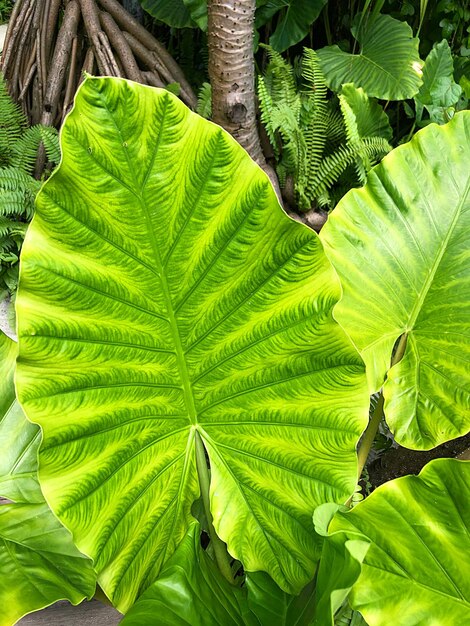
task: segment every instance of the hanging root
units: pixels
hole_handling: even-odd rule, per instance
[[[17,0],[8,26],[0,67],[8,83],[11,96],[19,102],[32,124],[40,123],[59,127],[70,108],[76,91],[83,78],[83,73],[127,78],[147,85],[163,87],[170,83],[180,83],[180,98],[190,107],[196,108],[197,99],[191,87],[177,64],[162,44],[125,10],[118,0]]]

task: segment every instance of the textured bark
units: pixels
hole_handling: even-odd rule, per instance
[[[254,23],[256,0],[208,0],[208,36],[209,58],[209,75],[212,88],[212,120],[227,130],[262,168],[268,175],[281,202],[281,197],[278,180],[274,171],[266,162],[261,146],[256,117],[255,75],[253,51],[254,39]]]
[[[208,0],[208,9],[209,74],[212,87],[212,120],[222,126],[235,137],[257,163],[264,164],[265,160],[261,148],[257,127],[255,101],[255,81],[253,51],[254,21],[256,0]]]

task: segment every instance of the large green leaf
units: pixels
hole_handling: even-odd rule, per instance
[[[208,30],[207,29],[207,0],[183,0],[185,6],[189,12],[192,20],[204,31]]]
[[[196,23],[192,18],[191,13],[184,0],[138,0],[145,10],[156,19],[176,28],[195,27]]]
[[[428,449],[442,442],[466,433],[470,427],[468,366],[470,351],[468,336],[470,315],[470,251],[466,240],[470,225],[470,173],[466,156],[470,149],[470,112],[461,112],[446,126],[431,125],[417,134],[410,143],[395,149],[370,173],[367,185],[346,195],[334,211],[321,235],[326,250],[341,278],[344,294],[335,311],[335,316],[350,335],[366,362],[371,391],[379,389],[384,379],[385,415],[399,443],[408,447]],[[389,370],[394,344],[402,334],[406,334],[406,349],[402,360]]]
[[[20,291],[17,302],[20,349],[17,382],[21,402],[28,416],[44,428],[40,477],[47,499],[57,516],[73,532],[78,548],[95,559],[102,587],[122,610],[128,608],[137,594],[150,585],[183,538],[191,521],[190,506],[199,494],[194,455],[195,432],[200,433],[211,463],[211,507],[217,532],[248,571],[265,570],[287,591],[299,591],[312,576],[319,552],[312,532],[311,515],[316,505],[328,500],[343,502],[355,488],[355,443],[364,426],[367,400],[362,362],[331,315],[340,287],[315,233],[285,216],[265,175],[226,132],[191,112],[171,94],[118,79],[86,79],[62,132],[63,161],[37,198],[37,210],[23,249]]]
[[[0,598],[2,608],[0,615],[0,626],[10,626],[27,613],[43,608],[60,599],[67,599],[76,604],[93,595],[96,577],[90,561],[80,554],[73,544],[70,533],[59,523],[44,501],[37,479],[37,452],[40,438],[38,426],[28,423],[15,399],[13,372],[17,349],[16,344],[0,332],[0,360],[1,364],[0,389],[1,393],[0,426],[0,495],[15,502],[0,506]]]
[[[301,41],[306,37],[313,22],[317,19],[328,0],[269,0],[259,7],[256,14],[256,25],[259,27],[279,12],[275,29],[269,40],[269,44],[278,52],[282,52]]]
[[[358,54],[345,53],[336,45],[326,47],[317,51],[327,84],[333,91],[339,91],[343,83],[353,83],[357,87],[362,87],[368,96],[389,100],[400,100],[413,97],[418,91],[421,84],[421,62],[418,50],[419,40],[413,37],[411,29],[406,22],[402,22],[387,15],[378,15],[374,20],[357,22],[351,31],[360,46]]]
[[[186,537],[163,569],[159,578],[137,601],[121,622],[121,626],[246,626],[259,626],[259,622],[249,609],[247,599],[247,591],[232,585],[223,578],[216,565],[202,549],[200,542],[199,524],[193,523],[190,528]]]
[[[438,459],[428,464],[418,476],[409,476],[386,483],[350,512],[337,514],[330,526],[330,531],[345,531],[352,540],[360,536],[372,542],[363,563],[361,576],[353,588],[351,604],[362,613],[370,626],[389,626],[394,623],[403,626],[454,626],[468,623],[470,612],[470,564],[467,556],[469,552],[470,510],[468,506],[470,495],[470,463],[447,459]]]

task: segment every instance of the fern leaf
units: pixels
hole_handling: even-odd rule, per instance
[[[198,96],[198,100],[196,110],[197,113],[206,119],[210,119],[212,114],[212,89],[210,83],[204,82],[199,91]]]
[[[9,95],[5,81],[2,74],[0,74],[0,165],[8,165],[12,148],[19,139],[27,126],[27,121],[25,116],[18,105],[13,102]]]
[[[53,164],[59,164],[61,157],[60,149],[59,136],[57,131],[54,127],[39,125],[39,129],[41,137],[45,150],[48,161]]]

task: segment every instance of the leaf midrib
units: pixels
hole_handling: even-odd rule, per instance
[[[457,223],[460,217],[461,212],[470,190],[470,179],[469,177],[465,190],[457,207],[452,221],[448,229],[446,236],[440,246],[437,254],[426,279],[423,288],[418,296],[412,309],[404,332],[409,332],[414,329],[415,324],[423,306],[425,300],[431,287],[444,255],[447,249],[449,241],[453,234]]]
[[[191,424],[197,425],[197,413],[184,351],[176,319],[166,274],[148,209],[142,196],[142,192],[150,175],[161,141],[169,98],[164,99],[162,118],[153,150],[153,154],[147,174],[138,194],[133,188],[132,193],[138,201],[145,219],[150,243],[158,269],[167,316],[175,346],[176,359],[182,385],[185,404]],[[120,128],[116,122],[104,99],[101,100],[121,139],[121,145],[125,144]],[[138,180],[133,163],[129,157],[127,150],[123,150],[128,166],[134,180]]]

